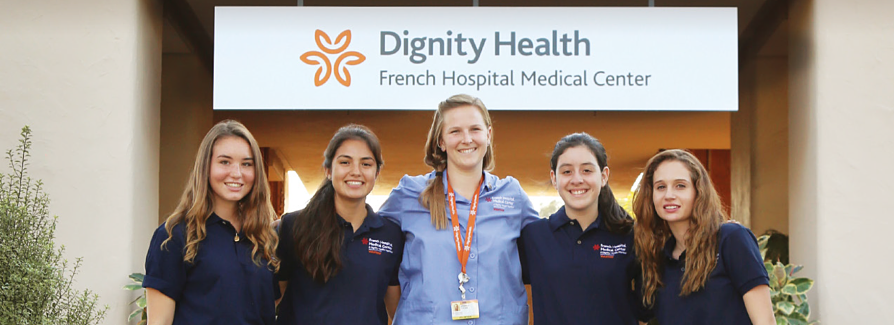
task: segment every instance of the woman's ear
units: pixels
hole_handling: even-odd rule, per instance
[[[552,186],[558,190],[557,185],[555,173],[555,171],[551,170],[550,173],[550,179]]]

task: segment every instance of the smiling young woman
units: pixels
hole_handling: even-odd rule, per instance
[[[633,220],[617,203],[608,184],[610,172],[604,147],[598,140],[585,133],[576,133],[564,137],[555,145],[550,161],[550,179],[565,205],[547,219],[536,220],[522,230],[519,246],[525,283],[531,283],[535,324],[590,324],[633,325],[650,317],[639,302],[637,291],[630,286],[632,282],[639,284],[639,266],[633,250]]]
[[[735,223],[724,223],[726,217],[718,195],[703,165],[690,153],[680,150],[666,150],[649,159],[636,193],[633,205],[638,221],[635,227],[636,251],[643,269],[643,303],[654,306],[659,323],[663,325],[688,324],[751,324],[766,325],[775,324],[768,285],[768,275],[762,261],[754,235],[745,227]]]
[[[372,190],[384,163],[378,138],[368,128],[357,125],[349,125],[338,129],[324,152],[323,168],[326,178],[304,209],[284,215],[280,229],[280,243],[276,254],[281,260],[280,270],[277,275],[283,295],[277,324],[357,324],[384,325],[394,312],[400,294],[397,275],[403,248],[403,235],[397,225],[380,217],[365,202],[367,196]]]
[[[523,226],[537,219],[537,213],[517,181],[510,177],[501,179],[489,172],[494,168],[493,131],[490,117],[482,101],[469,95],[455,95],[440,103],[435,113],[426,144],[424,162],[434,170],[425,175],[403,177],[379,211],[381,215],[398,223],[406,237],[404,256],[400,268],[401,300],[394,319],[395,324],[453,324],[461,318],[469,324],[527,324],[527,297],[521,278],[521,271],[516,242]]]
[[[239,122],[228,120],[216,124],[205,136],[196,155],[195,164],[177,208],[155,232],[152,238],[145,262],[146,274],[143,285],[147,290],[148,324],[273,324],[276,292],[272,276],[279,263],[274,257],[277,237],[271,225],[275,215],[270,199],[260,148],[248,130]]]

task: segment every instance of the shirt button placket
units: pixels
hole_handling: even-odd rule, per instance
[[[466,283],[465,286],[468,292],[466,296],[467,299],[476,299],[478,298],[474,284],[481,280],[481,274],[479,271],[477,256],[476,252],[469,252],[469,258],[467,261],[467,270],[471,276],[470,282]],[[476,246],[477,242],[473,236],[472,249],[474,250]]]
[[[477,295],[475,293],[475,287],[472,285],[480,280],[480,272],[478,272],[478,267],[474,260],[471,259],[471,252],[470,254],[470,258],[467,265],[467,270],[475,270],[475,275],[477,275],[469,280],[471,281],[467,283],[466,286],[468,288],[469,294],[467,295],[467,299],[477,299]]]

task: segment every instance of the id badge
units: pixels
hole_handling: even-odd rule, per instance
[[[475,319],[479,318],[479,312],[478,303],[477,299],[475,300],[470,300],[452,301],[450,306],[453,320]]]

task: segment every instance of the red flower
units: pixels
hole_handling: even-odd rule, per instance
[[[369,238],[364,238],[363,237],[362,242],[364,245],[368,245],[369,240],[367,239]]]
[[[598,251],[600,249],[600,245],[599,244],[595,244],[593,247],[594,252],[595,251]]]

